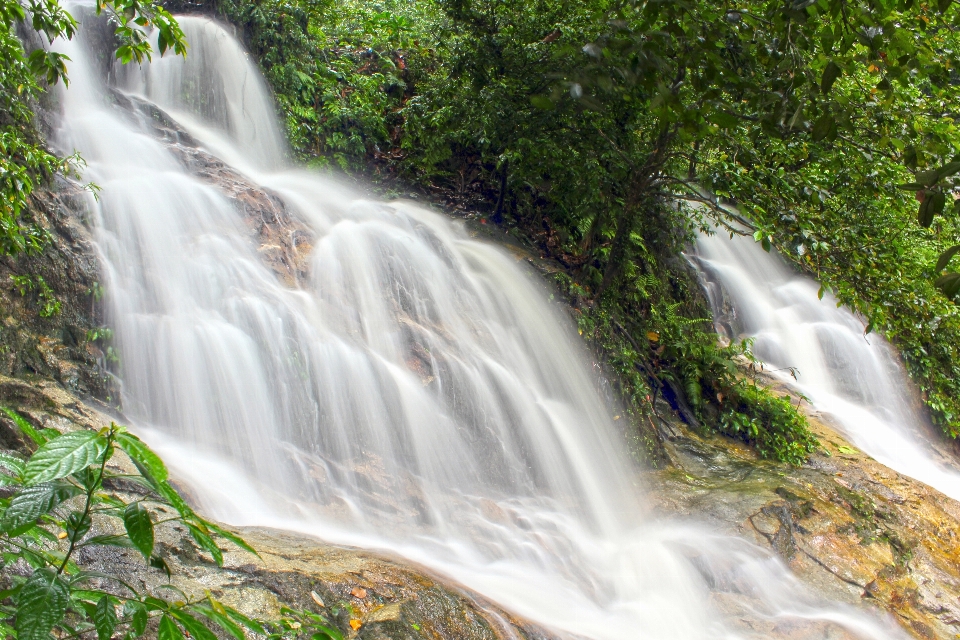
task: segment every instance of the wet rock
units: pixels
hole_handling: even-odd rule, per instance
[[[810,414],[811,427],[825,447],[800,469],[759,459],[749,448],[723,437],[699,435],[677,420],[671,429],[677,436],[665,443],[673,464],[670,468],[650,473],[656,512],[705,519],[730,534],[745,536],[772,550],[815,592],[827,598],[892,613],[908,633],[918,638],[953,638],[960,633],[960,504],[923,484],[899,474],[858,452],[837,432],[816,415]]]
[[[261,258],[287,286],[294,286],[307,277],[309,258],[315,238],[313,231],[288,210],[287,205],[274,193],[257,185],[237,171],[203,149],[197,141],[162,110],[152,103],[113,90],[112,95],[115,104],[130,117],[136,119],[143,129],[164,143],[193,176],[214,186],[233,203],[247,228]]]
[[[331,545],[307,536],[260,528],[232,529],[258,550],[258,557],[221,540],[225,550],[223,567],[218,567],[208,553],[197,548],[186,529],[173,521],[156,526],[156,550],[171,570],[171,576],[158,569],[147,567],[136,550],[110,547],[86,547],[77,556],[78,564],[88,570],[121,576],[155,595],[169,595],[171,585],[190,598],[202,599],[206,591],[245,614],[267,620],[279,618],[281,606],[321,613],[337,625],[347,638],[362,640],[507,640],[547,640],[553,636],[533,624],[513,616],[483,598],[412,563],[366,551]],[[11,405],[37,427],[67,430],[103,427],[112,418],[74,396],[55,383],[35,384],[0,376],[0,401]],[[23,452],[28,448],[5,417],[0,419],[0,445]],[[139,485],[117,481],[108,489],[129,500],[144,493]],[[119,452],[108,463],[117,471],[133,472],[132,464]],[[90,534],[122,532],[102,530],[102,522]],[[110,589],[109,580],[99,586]]]

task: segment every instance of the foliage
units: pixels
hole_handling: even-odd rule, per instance
[[[83,163],[77,155],[62,159],[48,151],[34,123],[34,111],[45,91],[44,87],[67,81],[67,55],[38,46],[28,53],[17,34],[17,28],[27,20],[36,33],[32,37],[51,42],[59,38],[71,39],[76,32],[77,22],[56,0],[0,0],[0,255],[15,255],[25,252],[39,252],[47,241],[48,235],[34,219],[29,207],[30,197],[37,185],[58,173],[71,174]],[[154,29],[161,54],[169,47],[182,56],[186,54],[186,44],[178,24],[166,10],[152,2],[133,0],[98,0],[97,13],[106,12],[116,28],[117,57],[124,62],[134,60],[139,63],[151,56],[152,46],[148,38],[148,30]]]
[[[565,266],[588,329],[617,371],[635,423],[644,423],[653,376],[670,380],[680,401],[685,396],[714,425],[721,409],[714,393],[700,393],[725,377],[735,352],[718,348],[710,323],[682,321],[706,315],[687,265],[676,258],[693,236],[690,212],[671,205],[679,197],[701,199],[691,184],[673,178],[687,174],[696,136],[718,133],[721,107],[653,105],[644,85],[602,80],[602,72],[612,77],[627,48],[609,45],[621,58],[590,55],[582,46],[640,36],[641,26],[610,32],[610,3],[451,1],[420,3],[384,2],[377,4],[221,0],[216,9],[242,28],[285,112],[292,142],[303,155],[348,169],[417,184],[457,206],[477,208]],[[686,27],[702,27],[714,34],[731,26],[721,9],[686,3],[658,3],[667,21],[695,16]],[[687,45],[673,44],[660,51],[646,78],[672,77],[661,65],[723,65],[709,52],[677,61],[677,51]],[[638,370],[637,348],[648,332],[662,333],[667,349]],[[678,112],[690,121],[662,128],[657,118],[668,121]]]
[[[57,637],[135,638],[149,636],[172,640],[213,640],[219,636],[244,640],[248,634],[275,639],[343,640],[344,635],[321,614],[284,608],[278,620],[268,622],[250,618],[213,598],[209,592],[200,600],[190,599],[171,583],[147,593],[124,576],[86,570],[76,562],[77,554],[84,548],[110,546],[136,550],[150,566],[169,573],[169,568],[156,549],[155,526],[175,522],[185,527],[198,547],[209,554],[218,565],[223,564],[223,550],[214,538],[220,537],[251,553],[256,553],[242,538],[201,517],[186,504],[170,483],[164,463],[145,443],[116,423],[97,432],[82,430],[62,434],[49,429],[38,430],[13,410],[3,409],[38,449],[26,460],[9,453],[0,453],[0,483],[5,488],[0,503],[0,544],[5,588],[0,594],[0,633],[18,640],[47,640],[52,632]],[[136,474],[120,473],[109,463],[118,449],[128,456],[138,470]],[[117,486],[139,497],[129,501],[117,496]]]
[[[152,619],[160,623],[161,637],[183,638],[185,631],[198,638],[217,637],[200,621],[204,618],[234,636],[239,624],[261,633],[261,626],[208,596],[203,601],[191,602],[170,584],[172,601],[143,592],[120,576],[86,571],[74,559],[81,549],[97,546],[135,548],[151,566],[166,569],[164,559],[155,553],[154,524],[174,520],[186,526],[198,545],[222,564],[222,551],[212,537],[217,534],[252,552],[249,546],[238,537],[201,518],[187,506],[168,482],[165,465],[141,440],[114,424],[97,432],[81,430],[62,434],[48,430],[38,431],[15,412],[5,410],[38,448],[26,461],[7,453],[0,455],[0,479],[7,490],[0,504],[0,543],[5,567],[26,566],[29,571],[3,571],[8,584],[0,610],[3,632],[21,640],[48,638],[50,633],[76,635],[90,631],[105,640],[121,632],[126,638],[142,637]],[[143,497],[128,503],[104,487],[119,481],[133,482],[143,490]],[[116,472],[107,464],[118,448],[128,455],[140,472],[131,476]],[[171,519],[158,520],[157,505],[169,507],[178,514]],[[123,534],[113,534],[110,519],[123,526]]]
[[[677,313],[682,303],[662,301],[669,295],[654,277],[636,278],[643,285],[630,296],[624,288],[616,295],[606,295],[595,305],[583,305],[585,291],[564,273],[557,278],[578,306],[579,332],[597,345],[606,358],[606,363],[615,373],[629,415],[636,424],[642,424],[661,396],[686,420],[707,430],[721,433],[753,445],[762,457],[800,466],[815,449],[818,440],[810,433],[805,416],[786,399],[779,398],[743,377],[743,362],[758,367],[747,341],[721,346],[709,328],[709,319],[686,317]],[[657,446],[648,438],[642,445],[648,458],[657,463]],[[632,336],[644,336],[639,341]]]
[[[251,51],[258,57],[266,77],[276,92],[279,105],[287,115],[288,132],[293,145],[304,157],[356,172],[363,171],[369,162],[388,156],[398,137],[402,107],[410,96],[407,82],[428,52],[421,43],[429,27],[429,14],[420,11],[417,4],[389,2],[374,6],[359,1],[303,3],[275,0],[253,3],[234,0],[222,0],[215,5],[221,14],[244,29]],[[409,15],[396,13],[396,7],[402,7]]]
[[[39,309],[39,315],[42,317],[50,317],[59,313],[61,309],[61,304],[50,287],[41,276],[21,275],[11,277],[13,284],[19,292],[21,296],[25,296],[31,292],[35,292]]]
[[[744,380],[740,380],[728,390],[729,395],[724,400],[725,407],[718,421],[718,431],[754,445],[761,456],[788,462],[795,465],[801,465],[817,447],[818,440],[809,432],[805,417],[794,408],[787,397],[776,397],[763,388]]]

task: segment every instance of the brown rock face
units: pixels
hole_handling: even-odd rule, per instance
[[[729,533],[750,538],[774,552],[815,591],[829,598],[889,612],[916,638],[953,638],[960,634],[960,503],[916,481],[895,472],[857,451],[818,415],[809,414],[811,426],[825,448],[800,469],[759,460],[751,450],[723,437],[701,437],[680,424],[671,424],[673,437],[665,443],[675,466],[652,474],[656,509],[663,513],[704,517]]]

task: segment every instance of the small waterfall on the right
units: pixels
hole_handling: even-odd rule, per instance
[[[845,307],[839,307],[830,294],[818,298],[818,284],[790,268],[778,254],[765,252],[752,238],[719,233],[699,236],[693,260],[701,271],[718,330],[732,338],[754,337],[753,352],[769,369],[807,397],[815,408],[827,416],[854,445],[884,465],[927,484],[955,499],[960,499],[960,471],[927,443],[928,428],[924,414],[914,399],[911,384],[890,345],[877,334],[864,334],[864,323]]]

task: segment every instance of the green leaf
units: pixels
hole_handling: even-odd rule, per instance
[[[947,267],[950,261],[960,250],[960,245],[954,245],[941,254],[935,267],[935,273],[939,273]]]
[[[942,212],[945,204],[945,196],[942,192],[927,190],[924,193],[924,200],[920,205],[918,211],[918,223],[925,228],[929,228],[933,222],[934,216]]]
[[[265,629],[259,621],[250,618],[242,614],[229,606],[223,605],[227,614],[231,619],[249,629],[252,631],[261,635],[268,635]]]
[[[192,536],[199,546],[211,554],[218,566],[222,566],[223,562],[223,557],[222,552],[212,538],[196,524],[189,522],[185,522]]]
[[[110,640],[115,630],[118,620],[115,605],[115,598],[109,595],[105,595],[100,598],[92,617],[97,631],[98,640]]]
[[[531,104],[538,109],[546,111],[554,110],[555,106],[554,102],[549,97],[542,95],[532,95],[530,99]]]
[[[937,179],[941,180],[946,177],[949,177],[956,174],[960,171],[960,161],[954,161],[945,165],[938,170],[937,171]]]
[[[175,509],[181,517],[185,518],[194,516],[193,510],[186,503],[175,489],[167,481],[157,481],[154,485],[159,495],[171,506]]]
[[[835,62],[831,60],[824,69],[822,76],[820,88],[822,93],[825,95],[829,93],[834,83],[842,74],[842,70]]]
[[[204,523],[208,529],[225,538],[239,547],[259,557],[258,553],[255,549],[239,536],[211,522],[204,521]]]
[[[829,114],[825,114],[818,119],[813,126],[812,131],[812,136],[813,140],[819,142],[827,137],[835,126],[835,122],[833,116]]]
[[[63,501],[80,494],[81,490],[75,486],[64,483],[46,483],[22,488],[14,497],[0,520],[0,530],[10,537],[15,537],[34,526],[40,516],[49,512]]]
[[[339,630],[325,625],[313,624],[312,628],[317,631],[311,636],[311,640],[345,640],[343,635]]]
[[[142,636],[146,630],[148,619],[148,615],[146,609],[142,603],[134,600],[128,600],[123,607],[124,616],[130,618],[130,627],[136,637]]]
[[[111,546],[123,548],[135,548],[134,544],[127,535],[99,535],[89,538],[84,542],[84,546],[94,545]]]
[[[37,445],[42,445],[47,442],[47,438],[39,432],[25,419],[15,411],[6,407],[1,408],[14,422],[21,431]]]
[[[960,273],[948,273],[938,278],[934,283],[936,287],[940,289],[945,296],[951,300],[955,300],[960,292]]]
[[[707,120],[723,128],[735,128],[740,124],[740,120],[735,115],[722,111],[715,111],[706,116]]]
[[[169,566],[166,562],[164,558],[154,555],[149,560],[149,566],[163,571],[167,576],[169,580],[172,574],[171,570]]]
[[[939,172],[934,169],[919,172],[915,175],[918,182],[927,187],[933,186],[939,180]]]
[[[68,516],[65,526],[69,539],[75,541],[82,539],[89,531],[92,526],[92,520],[90,515],[79,511],[75,511]]]
[[[162,617],[158,627],[158,640],[183,640],[184,636],[181,630],[174,620],[169,615],[165,614]]]
[[[140,502],[134,502],[127,505],[124,511],[123,517],[124,525],[129,536],[134,545],[143,555],[145,559],[149,560],[152,554],[154,545],[154,529],[152,520],[149,513]]]
[[[152,477],[157,481],[162,482],[168,480],[168,471],[161,459],[141,440],[135,436],[125,431],[120,431],[116,436],[116,443],[129,457],[139,463],[143,468],[147,469]]]
[[[902,184],[897,186],[898,190],[899,189],[910,191],[919,191],[924,189],[926,186],[918,182],[912,182],[910,183]]]
[[[49,568],[44,568],[36,570],[22,588],[17,599],[16,624],[18,640],[48,640],[50,632],[63,618],[70,600],[69,588],[55,571]]]
[[[205,617],[238,640],[245,640],[245,635],[241,627],[228,616],[226,612],[226,608],[221,604],[217,602],[216,604],[220,611],[211,606],[204,604],[191,605],[191,610]],[[211,602],[215,602],[211,597]]]
[[[58,479],[72,474],[99,461],[107,447],[107,441],[96,433],[84,430],[67,433],[51,440],[37,450],[27,463],[24,474],[25,484],[33,485]]]
[[[25,462],[19,458],[6,453],[0,453],[0,467],[9,471],[18,479],[21,479],[25,468]]]
[[[218,640],[215,634],[211,631],[200,621],[182,610],[171,610],[170,615],[174,616],[183,626],[190,635],[198,640]]]
[[[837,449],[840,453],[850,454],[854,454],[858,453],[857,450],[847,446],[838,446]]]

